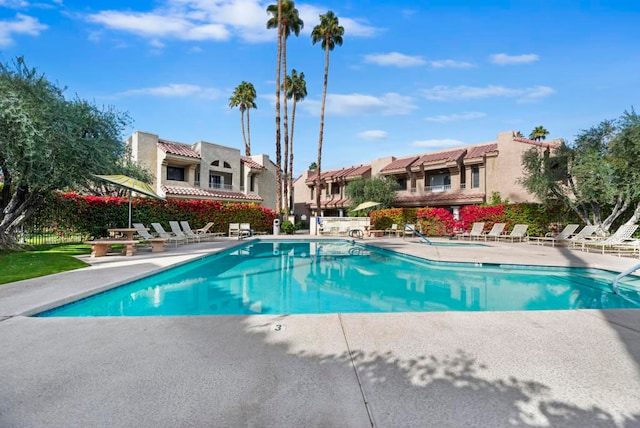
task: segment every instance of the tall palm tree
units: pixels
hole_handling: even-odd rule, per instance
[[[529,136],[530,139],[536,141],[542,141],[546,139],[546,137],[549,133],[548,129],[547,131],[543,126],[536,126],[532,131]]]
[[[285,173],[289,170],[288,185],[288,192],[285,190],[285,197],[288,195],[292,195],[293,187],[293,158],[294,160],[293,143],[296,107],[298,101],[302,101],[307,95],[306,83],[304,73],[302,71],[299,75],[296,70],[292,68],[291,76],[286,76],[283,86],[283,91],[286,87],[286,92],[285,94],[287,99],[293,99],[292,109],[291,126],[289,141],[289,155],[288,168],[286,164],[287,162],[285,155]],[[289,198],[285,198],[285,213],[288,216],[290,209],[289,202]]]
[[[238,107],[241,113],[241,124],[243,141],[245,146],[245,156],[251,156],[250,130],[250,121],[249,110],[252,108],[257,108],[255,101],[257,95],[254,87],[252,83],[243,81],[235,88],[233,95],[229,99],[229,107],[232,108]],[[247,132],[245,135],[244,115],[246,111],[247,118]]]
[[[321,46],[325,53],[325,61],[323,91],[321,109],[320,130],[319,134],[316,179],[316,193],[317,215],[320,216],[321,182],[321,164],[325,106],[328,81],[329,59],[329,52],[333,50],[336,45],[341,46],[343,43],[344,27],[340,26],[338,18],[333,11],[328,11],[326,14],[320,15],[320,24],[316,25],[312,31],[311,36],[313,45],[321,41]]]
[[[282,176],[280,172],[282,165],[281,159],[280,128],[280,87],[281,75],[285,77],[287,72],[286,65],[286,45],[287,39],[292,32],[298,36],[305,23],[300,19],[297,8],[292,0],[279,0],[277,4],[268,5],[267,12],[273,16],[267,22],[267,29],[278,28],[278,55],[276,101],[276,128],[276,161],[278,167],[277,190],[280,194],[282,190]],[[284,129],[285,163],[284,174],[287,178],[288,136],[288,112],[287,99],[285,95],[284,102]],[[286,95],[286,83],[284,83],[282,89]],[[288,202],[285,202],[286,212],[288,216]],[[285,201],[287,201],[287,192],[285,188]],[[281,208],[282,204],[280,202],[277,207]]]

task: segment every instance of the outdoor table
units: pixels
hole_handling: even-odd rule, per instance
[[[120,234],[125,236],[127,240],[133,240],[133,236],[135,232],[142,230],[149,230],[146,228],[111,228],[113,229],[108,229],[109,233],[114,234]]]

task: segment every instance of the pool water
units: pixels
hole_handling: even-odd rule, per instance
[[[432,262],[346,241],[259,241],[248,243],[43,313],[37,316],[150,316],[195,315],[291,314],[366,312],[551,310],[590,308],[639,308],[631,301],[610,292],[615,273],[593,269],[526,267]],[[640,300],[640,278],[629,277],[621,285],[621,294],[636,301]]]

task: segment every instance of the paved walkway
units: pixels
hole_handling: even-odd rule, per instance
[[[155,427],[196,426],[317,427],[404,427],[511,427],[515,426],[590,427],[640,427],[640,310],[416,313],[267,316],[96,318],[33,318],[24,315],[95,292],[238,243],[235,239],[183,246],[161,254],[141,253],[133,257],[111,256],[92,260],[89,268],[0,286],[0,427],[82,426]],[[375,239],[368,243],[439,260],[601,267],[621,272],[638,261],[525,244],[492,243],[487,247],[432,247],[399,239]]]

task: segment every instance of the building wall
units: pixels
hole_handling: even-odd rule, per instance
[[[200,172],[200,188],[205,189],[209,189],[209,178],[210,172],[216,172],[221,174],[232,174],[232,183],[225,182],[226,185],[231,185],[231,190],[237,192],[241,192],[241,167],[241,153],[239,149],[223,146],[217,144],[200,141],[193,145],[192,149],[201,155]],[[218,166],[210,165],[216,160],[220,161]],[[228,162],[231,168],[224,168],[224,162]]]
[[[277,171],[277,167],[272,163],[267,155],[253,155],[249,157],[257,163],[263,166],[264,168],[256,177],[255,183],[256,187],[255,191],[251,193],[258,193],[263,199],[263,206],[273,209],[277,212],[276,187]],[[249,193],[249,189],[250,177],[249,168],[245,168],[245,192]]]
[[[159,135],[147,132],[137,131],[126,140],[125,146],[130,149],[131,160],[137,163],[153,175],[153,181],[152,185],[157,192],[160,186],[161,170],[159,166],[157,148],[157,144],[159,140]]]

